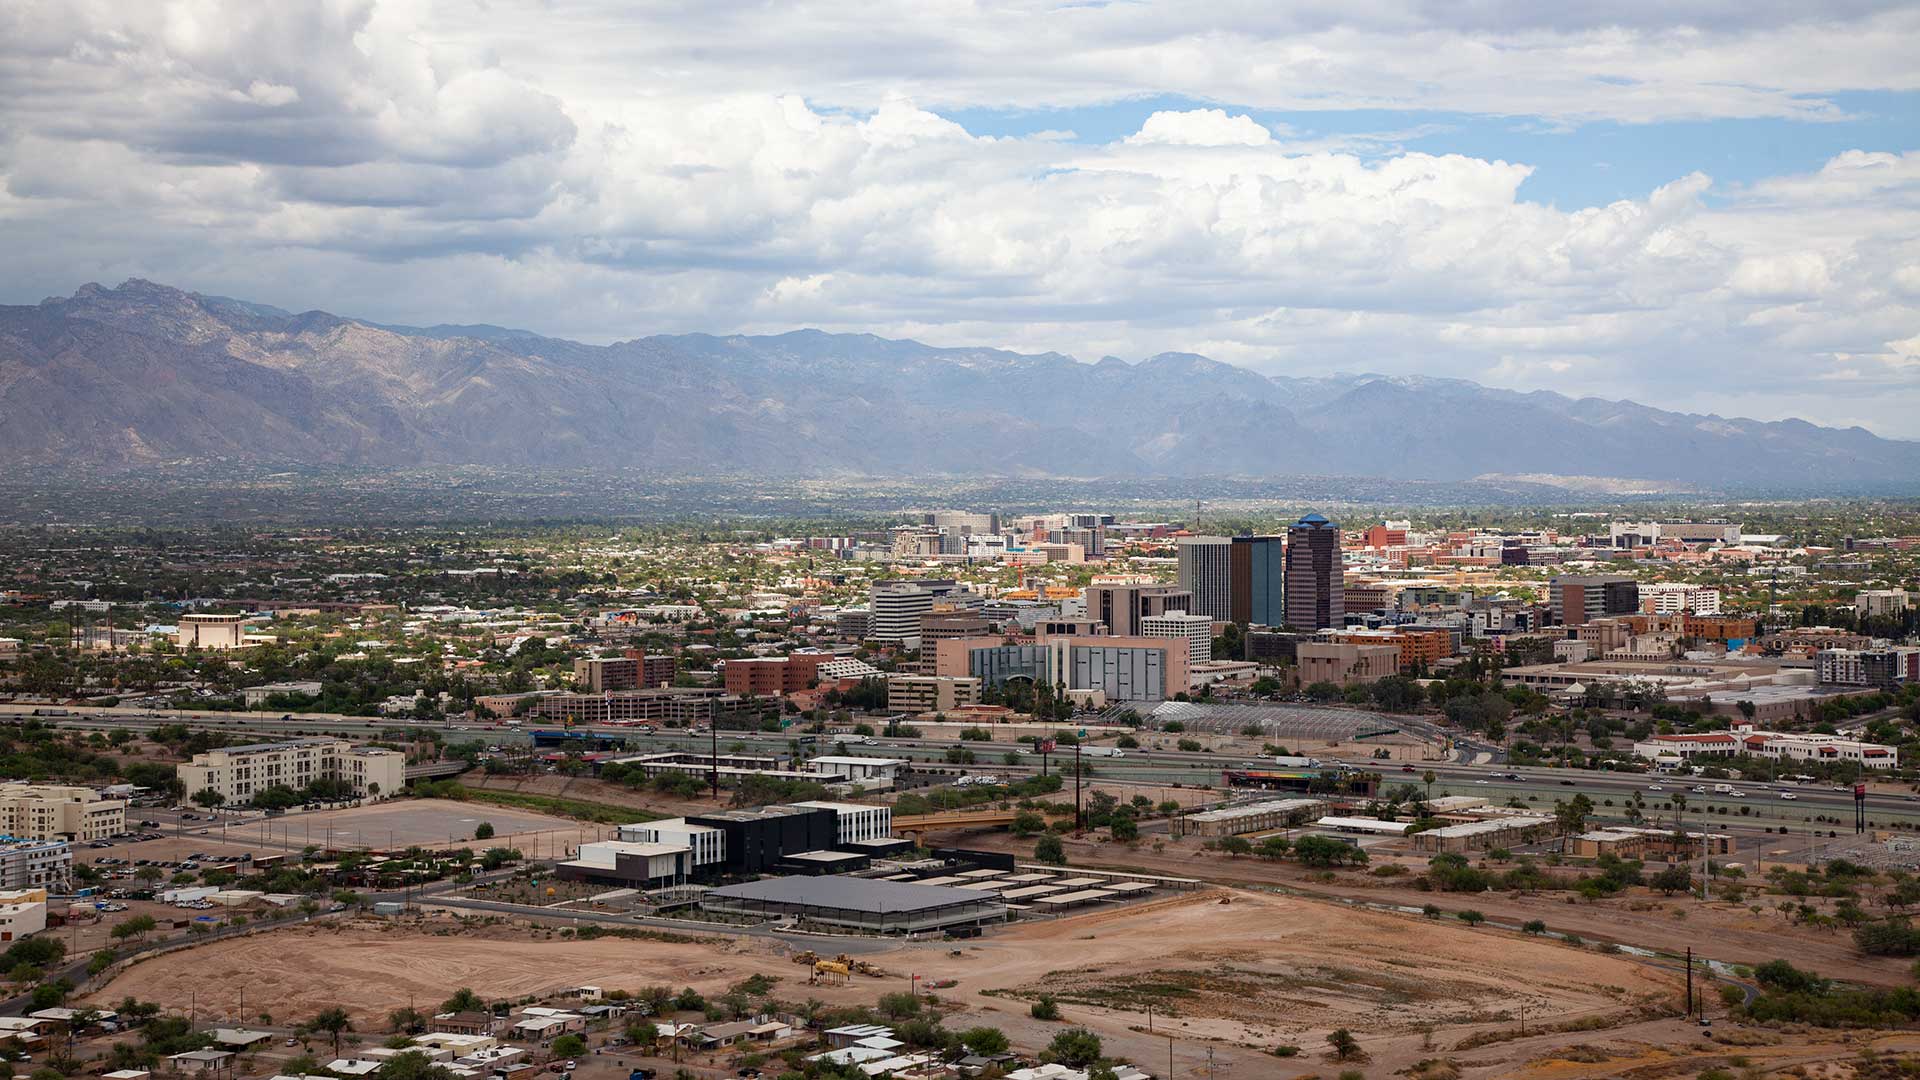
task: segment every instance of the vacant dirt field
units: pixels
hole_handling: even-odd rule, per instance
[[[1592,940],[1642,946],[1678,955],[1691,946],[1698,955],[1732,964],[1754,964],[1781,957],[1830,977],[1887,985],[1908,985],[1910,960],[1864,956],[1855,949],[1849,934],[1791,925],[1768,908],[1755,915],[1748,906],[1641,895],[1595,902],[1574,902],[1566,891],[1533,894],[1491,893],[1471,895],[1420,892],[1395,878],[1381,879],[1361,873],[1340,873],[1331,881],[1319,880],[1295,863],[1231,857],[1201,850],[1197,838],[1168,843],[1157,853],[1148,842],[1132,848],[1089,836],[1063,839],[1070,865],[1136,870],[1235,885],[1280,885],[1306,894],[1416,907],[1432,902],[1451,912],[1472,907],[1493,920],[1516,925],[1538,918],[1555,931],[1573,932]],[[999,830],[938,832],[935,841],[1030,857],[1034,845]],[[1425,856],[1403,862],[1423,868]],[[1755,902],[1771,904],[1775,898],[1756,898]]]
[[[1042,1047],[1063,1024],[1085,1025],[1103,1036],[1111,1053],[1164,1069],[1170,1033],[1181,1072],[1201,1065],[1209,1048],[1247,1077],[1311,1072],[1333,1027],[1350,1027],[1377,1063],[1419,1061],[1427,1038],[1440,1050],[1478,1032],[1516,1030],[1523,1005],[1530,1026],[1577,1022],[1609,1032],[1675,999],[1676,974],[1615,957],[1501,933],[1356,911],[1322,902],[1226,890],[1208,890],[1075,917],[1017,925],[957,948],[946,942],[905,943],[867,958],[891,974],[835,987],[811,987],[778,943],[718,938],[686,943],[605,939],[577,943],[519,927],[494,926],[463,932],[451,918],[391,926],[370,922],[325,929],[304,927],[202,948],[136,965],[93,998],[115,1002],[127,994],[170,1003],[197,991],[202,1016],[237,1020],[264,1010],[281,1019],[300,1019],[336,1003],[357,1014],[363,1031],[381,1028],[386,1011],[412,1002],[435,1004],[463,985],[494,998],[546,993],[584,983],[630,988],[657,983],[715,991],[758,971],[777,976],[782,999],[871,1005],[880,994],[938,980],[956,980],[938,992],[950,1026],[999,1025],[1021,1046]],[[1473,1058],[1507,1068],[1541,1051],[1502,1043],[1474,1051]],[[1063,1022],[1031,1019],[1028,1002],[1043,992],[1059,998]],[[1302,1046],[1301,1068],[1274,1072],[1273,1046]],[[1152,1005],[1154,1034],[1145,1031]]]
[[[462,986],[491,999],[543,994],[585,984],[629,988],[659,983],[711,992],[758,970],[784,976],[800,969],[779,961],[777,946],[720,939],[694,944],[608,939],[573,941],[501,926],[460,934],[451,919],[425,923],[446,932],[369,920],[350,924],[309,925],[204,946],[137,964],[90,998],[101,1003],[117,1002],[128,995],[169,1004],[186,1001],[193,991],[202,1018],[234,1022],[256,1019],[261,1011],[292,1023],[336,1004],[351,1012],[362,1030],[381,1030],[389,1011],[409,1004],[436,1005]]]

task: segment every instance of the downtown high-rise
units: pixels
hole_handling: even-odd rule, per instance
[[[1335,523],[1316,513],[1310,513],[1288,528],[1285,554],[1284,595],[1285,624],[1303,631],[1344,625],[1344,593],[1343,562],[1339,529]]]

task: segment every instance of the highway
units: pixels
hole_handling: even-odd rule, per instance
[[[1852,791],[1826,787],[1737,783],[1743,794],[1736,798],[1711,791],[1714,782],[1690,778],[1504,765],[1500,749],[1454,735],[1454,759],[1405,763],[1362,759],[1338,763],[1382,772],[1384,789],[1404,783],[1423,788],[1422,774],[1430,769],[1437,775],[1431,794],[1472,795],[1550,809],[1554,801],[1585,793],[1602,819],[1623,820],[1625,806],[1638,791],[1650,819],[1677,793],[1686,796],[1686,820],[1697,822],[1706,807],[1716,822],[1852,829]],[[316,714],[278,715],[68,708],[64,716],[40,716],[41,720],[84,730],[147,729],[176,723],[274,738],[329,734],[358,738],[407,727],[431,726],[450,741],[481,740],[491,745],[520,744],[528,740],[527,730],[483,723],[418,725],[401,720]],[[826,752],[844,742],[848,753],[901,758],[924,766],[961,772],[1024,776],[1037,774],[1043,766],[1039,754],[1019,754],[1012,745],[934,738],[847,737],[822,741]],[[1101,779],[1164,787],[1220,785],[1223,770],[1258,767],[1260,761],[1233,754],[1168,750],[1126,750],[1122,756],[1082,755],[1082,761]],[[674,730],[651,732],[627,726],[594,726],[572,730],[623,738],[642,752],[676,750],[704,753],[713,746],[713,737]],[[1920,825],[1920,795],[1875,793],[1868,797],[1868,818],[1874,826]],[[798,732],[769,733],[721,731],[718,746],[744,745],[749,753],[787,755]],[[1447,733],[1422,718],[1394,718],[1401,729],[1436,740]],[[25,718],[50,706],[0,704],[0,719]],[[977,761],[969,765],[949,764],[944,758],[955,747],[974,752]],[[1071,769],[1068,749],[1048,756],[1047,770]],[[1015,764],[1005,763],[1007,753],[1016,753]]]

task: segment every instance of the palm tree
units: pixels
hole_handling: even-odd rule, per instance
[[[339,1057],[341,1037],[344,1033],[355,1030],[350,1018],[343,1008],[336,1006],[322,1011],[307,1025],[313,1030],[327,1033],[331,1036],[334,1056]]]
[[[1436,774],[1433,769],[1428,769],[1424,773],[1422,778],[1427,790],[1428,801],[1431,801],[1431,789],[1437,778]]]

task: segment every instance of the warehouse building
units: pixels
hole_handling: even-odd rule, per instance
[[[718,914],[761,919],[795,919],[802,922],[876,933],[914,933],[1002,922],[1008,917],[1005,903],[989,892],[850,877],[823,876],[774,878],[712,889],[701,898],[701,909]]]

